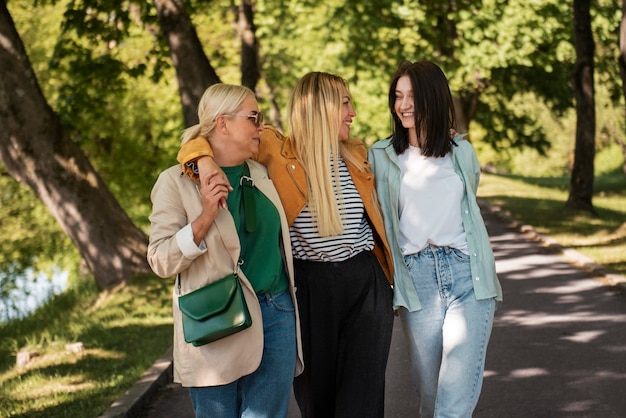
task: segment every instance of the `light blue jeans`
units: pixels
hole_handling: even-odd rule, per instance
[[[420,402],[420,417],[467,418],[471,417],[481,391],[487,347],[492,328],[495,309],[495,299],[476,300],[473,288],[469,256],[458,250],[447,247],[429,246],[418,253],[404,257],[422,305],[422,310],[410,312],[403,307],[400,312],[404,333],[409,345],[413,380]]]
[[[207,387],[189,387],[196,418],[278,418],[287,416],[296,362],[296,329],[295,310],[289,290],[275,294],[257,295],[261,308],[264,330],[264,346],[261,364],[255,372],[226,385]]]

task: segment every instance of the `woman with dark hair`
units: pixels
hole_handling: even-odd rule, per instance
[[[409,347],[413,379],[420,402],[420,417],[471,417],[481,390],[486,353],[497,303],[502,300],[502,291],[496,275],[494,258],[485,226],[476,199],[480,168],[473,147],[459,135],[452,138],[450,132],[455,129],[455,113],[447,80],[441,69],[431,61],[403,62],[393,76],[389,92],[389,103],[394,129],[392,136],[373,145],[369,152],[386,229],[392,250],[394,266],[394,308],[398,310]]]

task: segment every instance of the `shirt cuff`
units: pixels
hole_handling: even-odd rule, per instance
[[[196,245],[193,238],[193,231],[190,223],[185,226],[176,233],[176,240],[179,247],[184,256],[189,259],[194,259],[203,254],[206,253],[207,249],[204,241],[201,241],[200,246]]]

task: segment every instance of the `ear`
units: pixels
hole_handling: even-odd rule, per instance
[[[216,130],[224,134],[228,134],[228,126],[226,117],[222,115],[219,115],[216,119]]]

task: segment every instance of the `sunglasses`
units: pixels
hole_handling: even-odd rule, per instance
[[[249,115],[224,114],[226,115],[223,116],[238,117],[244,117],[252,121],[257,128],[261,126],[263,124],[264,120],[264,116],[262,112],[256,112],[256,113]]]

